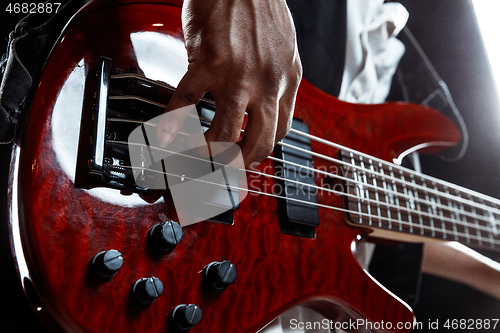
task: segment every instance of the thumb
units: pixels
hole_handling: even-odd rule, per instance
[[[197,79],[189,70],[183,77],[171,98],[165,110],[165,112],[161,117],[156,130],[157,140],[160,147],[165,148],[173,139],[178,132],[188,114],[204,95],[206,89],[200,84],[201,80]]]

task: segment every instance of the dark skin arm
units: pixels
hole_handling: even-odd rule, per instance
[[[422,265],[422,272],[462,283],[493,297],[500,300],[500,264],[459,243],[453,242],[426,242],[424,246]]]
[[[272,152],[273,147],[287,134],[290,129],[296,95],[302,73],[302,69],[296,45],[295,30],[289,10],[284,0],[186,0],[183,5],[182,22],[189,63],[187,72],[179,84],[162,117],[157,128],[158,144],[163,147],[167,146],[179,130],[188,112],[175,116],[167,112],[198,103],[205,92],[210,91],[215,99],[217,112],[209,130],[204,134],[207,142],[227,142],[236,143],[240,136],[245,110],[248,114],[248,121],[240,145],[246,167],[255,167]],[[211,151],[214,155],[221,152]]]

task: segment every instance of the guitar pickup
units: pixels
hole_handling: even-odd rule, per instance
[[[315,186],[315,181],[313,167],[313,160],[311,155],[282,145],[275,146],[275,157],[284,162],[275,162],[275,173],[278,178],[277,182],[279,186],[282,198],[278,199],[279,218],[281,231],[285,234],[289,234],[309,238],[314,238],[314,228],[319,225],[319,216],[317,206],[316,189],[310,186]],[[311,152],[311,144],[308,138],[290,132],[282,141],[282,142]],[[292,128],[305,133],[309,133],[308,126],[299,120],[294,119],[292,123]]]

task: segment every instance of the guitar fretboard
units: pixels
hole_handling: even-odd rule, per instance
[[[448,183],[426,176],[419,174],[407,169],[352,152],[341,152],[343,164],[342,169],[345,177],[349,179],[345,182],[350,222],[354,224],[420,236],[435,238],[452,241],[458,241],[468,246],[500,251],[500,201]]]

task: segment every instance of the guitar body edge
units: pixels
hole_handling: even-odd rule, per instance
[[[185,227],[183,240],[172,253],[164,255],[153,252],[147,241],[148,230],[158,222],[176,218],[173,203],[164,197],[151,203],[136,195],[126,195],[118,190],[107,188],[86,189],[74,186],[81,132],[88,117],[86,87],[101,55],[113,59],[113,65],[120,68],[138,67],[149,77],[176,86],[187,65],[182,37],[179,7],[144,2],[101,8],[96,0],[74,17],[47,62],[39,85],[35,93],[26,128],[13,160],[11,174],[10,207],[13,247],[19,263],[25,261],[27,270],[19,266],[21,277],[27,276],[36,288],[42,309],[47,311],[64,330],[74,332],[175,332],[168,316],[178,304],[196,304],[203,310],[203,319],[191,332],[256,332],[289,308],[304,303],[326,310],[334,320],[365,318],[373,322],[414,322],[411,309],[384,289],[359,266],[352,253],[352,244],[367,231],[349,227],[342,212],[319,208],[320,223],[314,239],[285,235],[280,231],[276,197],[249,195],[241,204],[233,225],[204,222]],[[311,134],[390,161],[416,144],[427,142],[457,142],[457,132],[448,120],[431,110],[416,106],[359,106],[341,102],[325,94],[303,81],[297,99],[295,116],[309,125]],[[210,292],[203,283],[201,271],[209,262],[229,260],[238,268],[238,280],[222,293]],[[108,281],[100,281],[92,277],[88,264],[95,254],[110,248],[120,251],[124,259],[123,265],[116,275]],[[139,279],[153,276],[161,278],[164,288],[163,295],[148,307],[135,304],[130,295],[131,286]],[[318,203],[342,207],[342,197],[318,193]],[[275,184],[272,178],[249,177],[262,192]],[[312,151],[336,157],[337,149],[312,142]],[[330,169],[337,166],[315,158],[315,166]],[[403,129],[423,117],[425,121],[413,130]],[[274,167],[269,160],[259,166],[263,170]],[[403,329],[381,330],[385,331],[408,332]],[[435,120],[441,123],[437,134]]]

